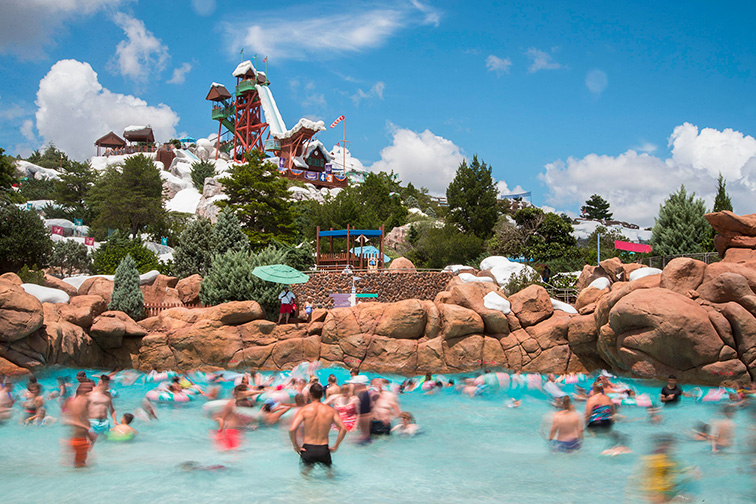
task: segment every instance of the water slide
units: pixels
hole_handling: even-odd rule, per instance
[[[260,98],[265,120],[269,125],[271,134],[279,135],[284,133],[288,130],[279,111],[274,98],[268,86],[262,86],[258,84],[255,86]]]

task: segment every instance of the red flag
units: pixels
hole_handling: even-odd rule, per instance
[[[652,251],[652,247],[648,245],[641,244],[615,240],[615,249],[619,250],[623,250],[632,252],[643,253],[649,253]]]
[[[263,63],[266,63],[267,61],[267,56],[263,59]]]
[[[342,115],[336,119],[331,125],[330,127],[334,129],[336,125],[345,119],[345,117],[346,116]]]
[[[63,235],[63,228],[59,226],[52,226],[51,228],[51,232],[52,234]]]
[[[94,246],[95,242],[94,237],[85,237],[84,240],[84,244],[87,246]]]

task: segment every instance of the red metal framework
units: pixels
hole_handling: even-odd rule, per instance
[[[237,82],[237,88],[235,104],[234,138],[233,159],[237,162],[243,162],[245,153],[253,149],[257,149],[264,153],[264,145],[270,134],[268,124],[262,120],[262,109],[258,91],[254,87],[254,80],[238,77]]]

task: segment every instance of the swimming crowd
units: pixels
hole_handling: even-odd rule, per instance
[[[354,369],[346,382],[340,384],[332,373],[324,385],[317,378],[318,363],[304,363],[291,372],[285,380],[252,371],[248,373],[227,372],[178,374],[166,372],[144,375],[130,370],[107,373],[93,379],[81,370],[76,377],[76,388],[64,378],[58,378],[57,388],[45,395],[35,377],[30,378],[25,388],[16,396],[13,381],[0,377],[0,422],[9,421],[17,403],[23,407],[22,424],[48,426],[58,420],[47,413],[47,402],[56,401],[70,430],[68,441],[74,467],[86,467],[89,452],[101,436],[112,441],[129,441],[139,434],[131,425],[135,417],[146,422],[158,418],[155,402],[185,402],[204,395],[203,412],[218,424],[213,438],[219,451],[238,450],[246,432],[261,427],[279,425],[288,430],[293,450],[299,455],[303,472],[309,472],[314,465],[323,465],[330,472],[333,454],[349,432],[360,445],[368,445],[374,437],[394,435],[413,436],[422,432],[411,413],[401,410],[399,396],[404,393],[418,391],[428,395],[450,388],[474,398],[486,393],[487,388],[535,388],[543,391],[556,409],[543,433],[554,453],[571,453],[581,449],[585,433],[605,438],[611,444],[601,455],[616,456],[631,452],[624,435],[612,429],[625,418],[618,411],[624,404],[645,407],[651,424],[662,422],[661,408],[646,394],[639,394],[603,371],[589,387],[578,386],[578,375],[554,376],[511,374],[487,371],[475,378],[462,378],[459,384],[441,375],[408,379],[399,385],[381,377],[371,379]],[[673,375],[659,394],[659,402],[667,407],[679,404],[682,397],[724,402],[721,417],[711,425],[699,424],[690,434],[693,439],[710,442],[712,453],[732,448],[735,438],[734,414],[737,408],[746,405],[756,393],[756,386],[730,383],[704,394],[697,388],[684,392]],[[668,502],[682,492],[681,481],[696,475],[693,470],[686,473],[673,456],[674,437],[659,435],[652,454],[644,458],[644,490],[650,502]],[[117,417],[113,399],[118,394],[109,387],[114,379],[127,387],[140,378],[161,383],[156,389],[147,393],[139,409]],[[230,399],[219,399],[222,382],[234,381]],[[521,400],[509,399],[508,406],[514,408],[522,404]],[[576,402],[585,402],[583,413],[576,411]],[[329,434],[336,432],[336,442],[330,443]],[[207,469],[189,464],[188,470]]]

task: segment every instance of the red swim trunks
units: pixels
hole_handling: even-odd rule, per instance
[[[239,448],[241,441],[241,437],[240,433],[238,429],[231,429],[229,428],[217,433],[216,440],[218,444],[220,449],[225,450],[235,450]]]
[[[284,314],[289,313],[293,313],[294,309],[294,304],[288,304],[282,303],[280,309],[280,313]]]
[[[87,455],[90,447],[89,438],[85,437],[75,437],[70,440],[70,444],[71,448],[74,453],[74,467],[85,467],[86,463]]]

